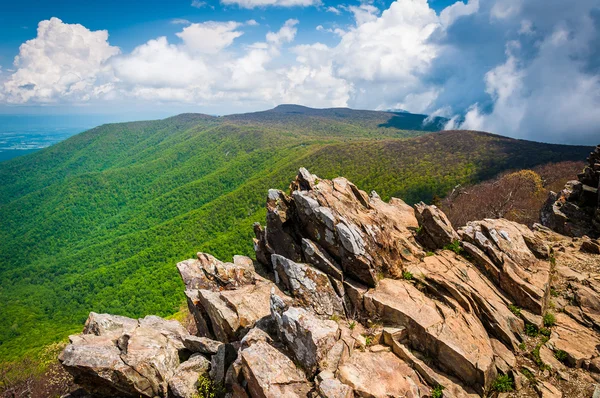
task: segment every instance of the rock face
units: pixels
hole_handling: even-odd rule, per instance
[[[189,310],[195,320],[197,335],[191,335],[178,323],[151,316],[137,320],[111,315],[91,313],[82,334],[72,337],[60,360],[82,387],[99,396],[191,397],[195,395],[200,377],[225,388],[230,397],[428,397],[467,398],[489,395],[497,380],[509,380],[527,396],[553,394],[565,386],[551,384],[574,377],[586,390],[577,396],[589,396],[586,375],[600,375],[600,258],[593,239],[571,239],[538,224],[534,229],[502,219],[477,220],[455,230],[438,207],[417,204],[415,210],[397,198],[384,203],[376,193],[366,194],[344,178],[323,181],[302,168],[287,193],[271,189],[267,194],[267,226],[254,225],[256,261],[236,255],[231,262],[223,262],[204,252],[176,265],[185,284]]]
[[[586,235],[593,238],[600,238],[600,201],[598,192],[600,176],[600,145],[595,148],[588,158],[588,164],[582,173],[577,176],[579,180],[569,181],[561,192],[557,193],[551,192],[541,212],[541,218],[542,224],[564,235],[580,237]]]
[[[70,343],[59,356],[60,363],[74,376],[76,382],[96,394],[107,396],[153,397],[157,396],[166,397],[170,388],[176,396],[190,397],[200,374],[208,372],[209,360],[185,347],[184,341],[191,336],[177,321],[169,321],[152,316],[137,320],[118,316],[91,313],[83,334],[70,337]],[[189,357],[187,361],[180,360]]]
[[[409,343],[411,347],[437,359],[442,368],[454,374],[470,385],[480,386],[482,391],[489,387],[496,375],[494,365],[493,351],[487,334],[482,324],[473,314],[461,310],[459,306],[451,307],[435,301],[428,297],[409,283],[399,280],[383,279],[377,288],[365,294],[365,308],[386,323],[404,326],[407,330]]]
[[[234,256],[234,263],[224,263],[205,253],[198,253],[197,260],[187,260],[176,264],[186,286],[186,294],[189,308],[194,317],[199,334],[226,342],[239,340],[259,320],[270,315],[269,300],[272,288],[276,289],[277,294],[284,296],[274,284],[256,273],[251,259],[241,256]]]
[[[403,264],[415,260],[422,251],[416,243],[410,229],[418,226],[413,209],[400,200],[394,198],[388,203],[383,202],[375,193],[369,196],[343,177],[330,180],[321,180],[302,168],[296,179],[291,185],[291,192],[289,196],[280,191],[269,191],[267,202],[267,224],[264,229],[258,228],[256,238],[257,258],[270,259],[272,254],[277,254],[296,262],[309,261],[312,254],[310,250],[304,256],[302,248],[302,240],[307,239],[325,250],[328,254],[326,258],[334,268],[342,269],[344,274],[368,286],[375,286],[380,274],[400,277]]]
[[[464,228],[459,229],[459,234],[465,243],[463,247],[474,259],[474,263],[500,288],[520,307],[525,308],[537,314],[542,314],[546,308],[549,293],[550,273],[550,260],[537,258],[530,247],[538,247],[539,243],[533,232],[523,225],[503,219],[487,219],[481,221],[471,222]]]

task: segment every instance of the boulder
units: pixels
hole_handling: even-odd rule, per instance
[[[277,254],[272,254],[272,260],[273,268],[276,275],[276,279],[297,301],[302,307],[312,308],[317,314],[330,316],[334,314],[344,314],[344,310],[342,298],[338,295],[326,274],[307,264],[295,263],[295,262]]]
[[[419,225],[418,240],[427,248],[431,250],[440,249],[454,242],[459,240],[459,237],[445,214],[434,205],[428,205],[421,202],[415,205],[416,215]]]
[[[341,268],[333,258],[322,248],[317,244],[308,239],[304,238],[302,240],[302,252],[307,262],[323,272],[339,281],[343,281],[343,272]]]
[[[231,290],[214,291],[205,289],[197,290],[197,298],[194,302],[194,309],[200,318],[200,322],[196,319],[196,325],[205,325],[209,332],[222,342],[229,342],[238,340],[261,319],[270,316],[269,297],[273,288],[278,295],[284,297],[283,293],[270,281],[255,274],[253,283],[241,286]]]
[[[303,308],[291,307],[283,312],[276,306],[272,306],[272,313],[279,326],[279,332],[281,339],[287,346],[293,354],[295,358],[307,373],[309,377],[314,375],[321,364],[340,336],[340,331],[337,323],[331,320],[322,320]]]
[[[197,259],[186,260],[177,264],[178,271],[187,289],[207,289],[211,290],[228,289],[233,289],[253,282],[255,275],[252,260],[243,256],[237,256],[233,263],[226,263],[220,261],[211,255],[206,253],[197,253]]]
[[[351,387],[357,396],[378,398],[397,397],[418,397],[425,396],[430,389],[421,382],[417,373],[405,362],[389,351],[372,352],[368,351],[355,351],[346,362],[338,368],[338,377],[341,382]]]
[[[516,366],[516,358],[512,352],[503,344],[499,341],[495,339],[490,339],[494,353],[495,359],[495,363],[498,370],[504,374],[508,374],[510,370]]]
[[[225,342],[235,339],[240,331],[253,326],[254,322],[269,313],[268,300],[272,283],[258,275],[255,271],[252,260],[244,256],[235,256],[232,263],[223,262],[206,253],[198,253],[197,258],[178,263],[177,267],[186,287],[185,292],[189,309],[194,318],[199,335],[210,338],[214,337]]]
[[[540,212],[540,216],[542,224],[563,235],[581,237],[585,235],[595,238],[600,237],[600,199],[598,194],[600,174],[600,145],[595,148],[588,158],[588,164],[582,173],[578,174],[578,180],[568,181],[563,190],[558,193],[550,192],[547,200]]]
[[[591,254],[595,254],[600,255],[600,241],[596,239],[597,240],[593,240],[588,238],[584,238],[581,244],[580,249],[582,252]]]
[[[458,232],[462,239],[474,246],[487,255],[488,259],[487,266],[480,261],[474,261],[475,265],[480,266],[484,265],[481,270],[489,276],[494,283],[510,296],[513,301],[520,307],[528,309],[537,314],[543,314],[546,308],[549,293],[550,271],[550,261],[538,259],[529,248],[528,243],[537,239],[532,231],[523,225],[503,219],[486,219],[481,221],[469,222],[466,227],[461,228]],[[490,262],[494,267],[489,266]],[[479,253],[476,257],[480,257]]]
[[[395,338],[389,341],[392,349],[393,353],[410,365],[421,377],[429,386],[436,386],[440,385],[444,387],[443,393],[443,397],[448,398],[476,398],[481,396],[465,385],[455,377],[444,373],[440,370],[429,365],[427,362],[432,362],[422,355],[418,357],[419,353],[410,349],[399,340]]]
[[[203,354],[212,355],[216,354],[219,348],[223,343],[221,342],[204,337],[200,337],[189,335],[184,337],[183,342],[185,348],[194,353],[199,353]]]
[[[74,376],[75,382],[90,392],[102,396],[164,397],[168,396],[169,382],[176,374],[181,359],[190,355],[183,342],[190,337],[186,330],[176,321],[168,321],[155,316],[150,316],[138,320],[101,314],[92,313],[88,319],[83,334],[70,336],[70,343],[59,356],[59,360],[65,369]]]
[[[227,371],[232,363],[237,359],[238,355],[237,347],[240,344],[231,344],[227,343],[221,345],[218,350],[216,354],[211,357],[210,377],[215,383],[223,385]]]
[[[186,361],[180,364],[176,370],[174,375],[168,382],[170,393],[174,398],[195,398],[198,394],[197,386],[199,377],[203,376],[206,377],[211,364],[206,358],[199,354],[195,354]]]
[[[585,281],[586,285],[577,283],[571,285],[574,292],[574,298],[580,309],[582,317],[585,319],[586,323],[595,325],[600,331],[600,280],[591,277]]]
[[[93,334],[99,336],[106,336],[113,335],[118,337],[124,334],[128,334],[138,327],[138,320],[133,319],[118,315],[104,314],[100,314],[93,312],[91,312],[88,317],[84,326],[83,334]]]
[[[563,395],[558,388],[546,381],[542,381],[535,384],[534,387],[540,398],[562,398]]]
[[[494,355],[488,335],[478,318],[464,310],[455,302],[452,308],[441,302],[435,301],[406,281],[400,280],[383,279],[377,288],[366,293],[364,297],[366,309],[385,323],[406,327],[409,345],[414,349],[423,352],[436,360],[441,368],[453,374],[482,391],[488,388],[496,375],[494,364]]]
[[[305,398],[309,392],[313,387],[311,383],[307,381],[305,374],[295,366],[291,359],[267,343],[259,340],[248,348],[241,351],[242,367],[242,371],[246,381],[248,390],[252,397],[275,398],[284,397],[300,397]]]
[[[318,383],[318,392],[322,398],[354,398],[353,389],[349,386],[341,382],[337,379],[333,378],[327,378]]]

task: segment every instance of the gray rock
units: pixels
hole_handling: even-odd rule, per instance
[[[197,387],[198,380],[200,376],[206,376],[210,367],[210,362],[200,354],[195,354],[186,361],[180,364],[179,366],[175,371],[175,375],[168,381],[170,393],[176,398],[192,398],[197,397],[198,392]]]
[[[296,263],[280,255],[274,254],[271,261],[272,261],[275,273],[286,290],[290,291],[294,298],[298,300],[302,305],[308,308],[312,308],[317,314],[330,316],[334,314],[344,314],[343,301],[337,294],[326,274],[306,264]]]
[[[284,312],[278,313],[276,308],[273,308],[273,314],[279,325],[279,332],[282,340],[291,351],[296,359],[307,373],[309,377],[316,373],[320,363],[324,360],[327,354],[339,338],[340,333],[339,328],[337,323],[331,320],[321,320],[308,311],[297,307],[290,307]]]

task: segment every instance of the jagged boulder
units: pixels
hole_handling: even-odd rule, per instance
[[[291,192],[289,196],[280,191],[269,191],[267,202],[267,224],[265,229],[255,227],[256,237],[257,258],[270,259],[272,254],[277,254],[296,262],[310,262],[311,253],[303,254],[302,239],[308,239],[318,245],[343,271],[345,275],[370,286],[376,286],[379,273],[397,277],[401,275],[403,263],[415,260],[422,251],[415,241],[410,229],[416,229],[418,225],[413,209],[402,201],[394,198],[386,203],[375,194],[369,196],[343,177],[332,180],[321,180],[302,168],[296,179],[291,185]]]
[[[91,313],[82,334],[70,336],[70,343],[59,356],[59,360],[68,372],[73,375],[76,383],[82,386],[89,392],[103,396],[152,397],[167,397],[170,389],[175,388],[181,395],[190,390],[189,386],[194,376],[190,372],[194,372],[197,381],[199,373],[208,370],[206,358],[200,359],[197,353],[192,362],[180,361],[194,353],[184,343],[190,336],[184,328],[176,321],[168,321],[155,316],[150,316],[138,320],[117,316]]]
[[[307,264],[296,263],[280,255],[273,254],[272,257],[273,268],[278,281],[285,287],[302,306],[309,307],[313,309],[317,314],[330,316],[334,314],[344,314],[343,301],[334,288],[330,280],[326,274]]]
[[[585,235],[595,238],[600,237],[600,198],[598,193],[600,176],[600,145],[598,145],[588,158],[588,164],[582,173],[578,174],[578,180],[568,181],[563,190],[558,193],[550,192],[547,200],[540,213],[542,224],[563,235],[581,237]]]
[[[238,340],[262,318],[270,316],[269,299],[273,287],[278,295],[284,296],[272,282],[256,273],[251,259],[243,256],[234,256],[234,263],[224,263],[205,253],[197,253],[198,260],[188,260],[178,263],[177,267],[186,286],[186,294],[190,311],[194,317],[199,335],[209,337],[213,337],[223,342],[229,342]]]
[[[412,274],[428,286],[430,294],[436,295],[442,300],[446,300],[444,294],[448,295],[458,303],[466,312],[477,316],[490,334],[496,336],[511,348],[516,349],[521,340],[521,335],[524,329],[524,322],[507,307],[512,303],[498,288],[486,278],[470,263],[463,258],[450,251],[444,251],[436,255],[425,257],[423,261],[408,268]]]
[[[340,336],[340,332],[338,324],[331,320],[324,320],[319,318],[305,309],[296,307],[282,308],[282,302],[278,297],[274,296],[271,300],[271,309],[273,318],[276,320],[280,337],[293,354],[295,358],[302,366],[309,376],[313,376],[316,372],[320,364],[325,360],[328,353],[336,343]]]
[[[248,348],[241,351],[242,371],[246,381],[248,390],[252,397],[276,398],[283,397],[307,397],[308,393],[313,389],[312,383],[308,382],[305,375],[302,370],[296,367],[292,360],[266,342],[258,341]]]
[[[428,205],[421,202],[415,205],[416,217],[419,223],[419,227],[418,240],[422,245],[431,250],[439,249],[451,244],[460,238],[452,226],[450,221],[444,213],[434,205]]]
[[[600,337],[590,329],[583,326],[567,315],[560,313],[556,315],[556,326],[552,329],[552,333],[548,345],[555,351],[561,350],[566,354],[569,365],[573,367],[580,367],[587,361],[600,357]]]
[[[466,227],[460,228],[458,232],[463,242],[463,248],[472,257],[475,264],[520,307],[528,309],[537,314],[542,314],[546,308],[550,285],[550,261],[536,257],[529,246],[539,246],[538,239],[530,229],[523,225],[503,219],[486,219],[481,221],[469,222]]]
[[[194,354],[186,361],[180,364],[168,382],[170,394],[176,398],[191,398],[197,396],[197,388],[198,380],[200,375],[206,376],[210,367],[210,361],[200,354]]]
[[[429,388],[421,382],[419,376],[410,366],[388,350],[381,351],[376,349],[375,351],[356,351],[338,370],[338,377],[341,382],[351,387],[358,396],[379,398],[394,397],[419,397],[428,395]]]

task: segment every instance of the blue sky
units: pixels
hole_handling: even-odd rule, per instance
[[[595,144],[600,140],[600,40],[600,9],[598,0],[466,0],[462,1],[438,0],[356,1],[297,0],[137,1],[24,1],[4,3],[0,18],[0,113],[109,114],[134,118],[159,117],[189,111],[222,114],[266,109],[281,103],[296,103],[317,107],[343,106],[367,109],[401,108],[413,112],[441,115],[452,119],[447,128],[479,129],[510,136],[552,142]]]

